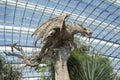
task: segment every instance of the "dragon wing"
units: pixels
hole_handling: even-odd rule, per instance
[[[36,45],[37,42],[41,37],[44,41],[48,36],[48,35],[51,30],[58,29],[62,30],[62,28],[65,28],[65,20],[69,15],[70,17],[70,14],[66,14],[66,15],[61,16],[54,18],[53,18],[49,20],[44,23],[33,32],[32,36],[35,35],[36,35],[36,39],[34,43]]]

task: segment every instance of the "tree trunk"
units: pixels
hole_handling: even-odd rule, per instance
[[[57,53],[56,52],[57,56],[56,54],[57,58],[54,63],[55,75],[55,80],[70,80],[70,79],[67,66],[67,61],[69,57],[71,52],[69,47],[62,47],[62,49],[61,47]]]

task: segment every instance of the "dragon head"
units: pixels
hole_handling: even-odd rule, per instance
[[[86,37],[90,39],[92,35],[92,33],[90,29],[88,28],[86,28],[79,24],[76,24],[77,29],[79,33],[82,33],[80,34],[84,37]]]

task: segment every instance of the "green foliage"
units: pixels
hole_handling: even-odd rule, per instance
[[[6,62],[4,58],[0,55],[0,80],[18,80],[19,79],[20,80],[21,76],[22,76],[20,72],[15,69],[11,64],[5,64],[5,62]],[[14,70],[13,71],[13,69],[14,69]]]
[[[75,49],[72,53],[69,59],[68,60],[68,64],[67,62],[68,68],[68,69],[70,77],[71,80],[116,80],[118,79],[114,79],[113,69],[110,65],[110,63],[109,59],[104,57],[104,58],[98,55],[99,56],[95,56],[94,54],[94,56],[87,54],[89,50],[89,47],[85,45],[81,45],[79,49]],[[54,77],[55,76],[54,73],[54,66],[50,63],[52,62],[47,62],[49,63],[47,67],[49,67],[49,72],[51,73],[50,77],[47,77],[48,80],[55,80]],[[45,70],[45,67],[43,67],[44,69],[40,69],[44,72]],[[46,78],[45,78],[41,80],[46,80]]]
[[[83,46],[78,49],[74,50],[70,57],[68,61],[68,69],[70,76],[71,80],[112,80],[114,79],[113,70],[111,66],[110,67],[110,63],[108,59],[106,58],[105,58],[98,56],[91,56],[84,53],[83,48],[83,47],[86,48]],[[82,47],[82,52],[81,50]]]
[[[42,63],[46,64],[45,63],[47,64],[43,66],[38,66],[34,69],[39,73],[41,73],[42,77],[41,75],[40,78],[37,80],[55,80],[55,78],[53,77],[55,77],[53,64],[51,62],[49,59],[44,59],[43,58]],[[44,72],[49,72],[49,75],[45,75],[47,74]]]

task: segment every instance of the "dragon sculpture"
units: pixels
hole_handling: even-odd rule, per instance
[[[39,27],[33,32],[32,36],[36,35],[36,38],[34,43],[36,47],[36,45],[39,39],[41,39],[43,44],[43,46],[40,51],[36,52],[37,55],[34,55],[30,57],[26,57],[25,54],[24,50],[22,48],[18,47],[17,47],[16,43],[10,45],[11,47],[12,53],[9,53],[11,54],[5,52],[6,55],[11,56],[15,56],[24,60],[26,64],[26,66],[29,66],[34,67],[39,65],[43,57],[50,58],[54,62],[56,61],[56,57],[55,57],[54,53],[59,53],[59,49],[69,47],[70,52],[75,48],[74,37],[75,34],[80,33],[82,34],[80,35],[87,37],[87,38],[91,38],[92,32],[91,33],[90,29],[86,28],[79,24],[66,25],[65,20],[67,18],[71,15],[69,14],[65,14],[67,15],[64,15],[57,17],[51,19],[47,21]],[[15,50],[20,51],[21,54],[14,54],[14,53],[13,49],[17,49]],[[62,53],[65,51],[60,52]],[[65,60],[67,58],[66,56]],[[55,50],[56,49],[58,50]],[[50,54],[47,54],[48,53]]]
[[[53,50],[54,48],[58,48],[65,45],[70,45],[71,47],[75,47],[75,44],[73,40],[74,40],[74,35],[78,33],[81,33],[82,36],[85,36],[89,38],[90,40],[92,33],[90,30],[91,29],[86,28],[79,24],[66,25],[65,20],[66,18],[70,16],[70,14],[65,14],[67,15],[64,15],[57,17],[51,19],[44,23],[33,32],[32,36],[35,35],[36,35],[36,39],[34,43],[36,47],[37,40],[38,41],[40,39],[42,39],[42,41],[44,44],[42,48],[41,47],[40,55],[44,53],[48,50]]]

